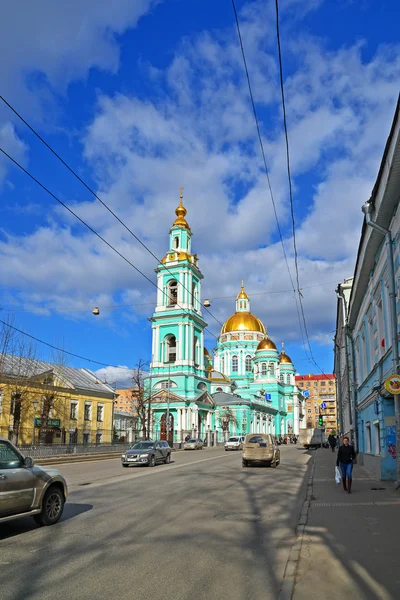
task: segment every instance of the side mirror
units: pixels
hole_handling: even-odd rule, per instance
[[[24,466],[27,468],[32,468],[34,466],[34,462],[32,458],[30,457],[25,457],[24,462]]]

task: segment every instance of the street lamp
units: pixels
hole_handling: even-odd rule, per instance
[[[92,310],[92,314],[96,316],[98,316],[100,313],[100,311],[98,307],[96,307]]]
[[[32,445],[36,444],[35,443],[35,417],[36,411],[39,405],[39,401],[38,400],[34,400],[33,403],[34,410],[33,423],[33,428],[32,441]]]

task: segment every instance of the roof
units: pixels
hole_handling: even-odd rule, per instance
[[[34,379],[41,375],[49,374],[53,374],[62,381],[63,386],[75,389],[110,394],[114,395],[114,390],[109,385],[104,383],[91,372],[87,369],[82,368],[78,369],[72,367],[62,366],[38,360],[11,355],[3,355],[0,359],[1,365],[0,370],[3,375],[10,377],[22,377],[30,379]]]
[[[300,381],[321,380],[330,380],[335,379],[335,375],[333,374],[323,374],[317,375],[309,374],[307,375],[295,375],[295,381]]]
[[[385,147],[377,178],[369,200],[375,209],[373,220],[383,228],[388,229],[398,202],[400,182],[400,144],[399,133],[400,95],[399,95],[391,128]],[[354,274],[354,279],[349,306],[349,327],[354,328],[369,280],[371,271],[375,264],[376,253],[384,241],[384,236],[367,225],[364,217]]]
[[[243,398],[237,395],[224,392],[217,392],[212,394],[212,398],[217,406],[222,406],[236,404],[250,404],[250,401]]]

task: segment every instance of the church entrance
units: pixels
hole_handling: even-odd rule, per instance
[[[161,416],[160,425],[160,440],[167,440],[171,447],[173,443],[174,433],[174,417],[170,412],[169,417],[169,422],[167,422],[167,414],[165,413]]]

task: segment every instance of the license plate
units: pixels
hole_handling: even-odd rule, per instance
[[[128,458],[127,461],[130,462],[135,462],[138,460],[135,458]]]

